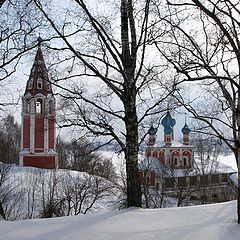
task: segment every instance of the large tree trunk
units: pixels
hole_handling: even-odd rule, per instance
[[[121,0],[121,30],[122,52],[122,62],[124,69],[124,92],[123,101],[125,113],[125,121],[124,119],[126,130],[126,142],[125,153],[126,163],[127,185],[127,206],[130,207],[132,206],[139,207],[141,206],[141,195],[139,178],[138,167],[138,123],[136,107],[136,83],[134,77],[136,65],[136,37],[135,26],[133,16],[133,9],[131,0]],[[129,37],[129,31],[132,34]],[[131,50],[129,49],[131,44]],[[131,41],[129,40],[131,37]]]
[[[126,101],[125,108],[125,114],[126,136],[126,145],[125,154],[126,162],[127,184],[127,200],[128,198],[127,205],[129,207],[133,206],[137,207],[141,207],[141,195],[139,178],[138,167],[138,129],[137,116],[136,111],[135,104],[132,103],[132,101]]]

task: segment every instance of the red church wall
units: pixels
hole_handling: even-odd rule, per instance
[[[50,118],[48,122],[49,124],[49,129],[48,136],[49,134],[48,139],[49,139],[48,142],[49,140],[48,144],[49,144],[48,148],[50,149],[54,149],[54,128],[55,120],[56,119],[52,118],[51,119]]]
[[[23,159],[23,166],[30,166],[34,167],[50,169],[54,169],[55,167],[55,157],[53,156],[24,156]]]
[[[44,147],[44,119],[42,118],[35,118],[35,146],[36,150],[34,151],[39,152],[39,151],[41,152],[43,151]],[[40,150],[41,148],[42,150]]]
[[[184,135],[183,138],[183,144],[188,145],[189,145],[189,136],[188,135]]]
[[[164,152],[162,151],[160,151],[159,154],[159,159],[164,165],[165,163]]]
[[[188,159],[188,167],[191,167],[192,163],[192,153],[189,151],[191,150],[187,151],[184,151],[183,153],[183,157],[187,157]]]
[[[152,155],[152,157],[158,158],[158,152],[155,150]]]
[[[28,116],[29,117],[24,117],[23,122],[23,148],[30,148],[30,117]]]

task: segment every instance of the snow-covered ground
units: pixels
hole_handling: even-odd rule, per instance
[[[97,214],[83,215],[72,217],[67,217],[48,219],[25,220],[13,222],[0,221],[0,240],[16,240],[20,239],[29,240],[77,240],[81,239],[86,240],[150,240],[202,240],[206,239],[213,240],[240,240],[240,226],[236,222],[236,201],[232,202],[201,206],[151,210],[134,208],[112,212],[106,212]]]

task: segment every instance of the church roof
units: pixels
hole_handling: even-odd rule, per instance
[[[164,127],[171,127],[171,129],[174,125],[175,127],[176,121],[173,117],[172,119],[170,112],[168,111],[164,118],[163,118],[161,122]]]
[[[25,91],[25,93],[24,95],[30,94],[30,95],[34,96],[39,93],[45,95],[50,94],[48,93],[52,94],[52,90],[51,83],[49,80],[49,78],[44,59],[41,48],[41,44],[39,41],[38,47],[35,58],[30,74]]]
[[[153,127],[154,126],[151,126],[148,131],[147,133],[151,135],[155,135],[157,133],[158,129]]]
[[[182,133],[185,134],[189,134],[190,132],[190,130],[187,124],[185,123],[184,127],[182,129]]]

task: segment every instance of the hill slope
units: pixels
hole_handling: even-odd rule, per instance
[[[88,240],[108,240],[112,239],[117,240],[153,240],[157,239],[166,240],[202,240],[206,239],[213,240],[240,240],[240,225],[236,225],[236,201],[225,203],[212,205],[178,208],[150,210],[134,208],[115,212],[107,212],[99,214],[82,215],[73,217],[66,217],[51,219],[46,219],[26,220],[14,222],[8,222],[0,221],[1,240],[15,240],[19,239],[30,240],[75,240],[79,239]]]

